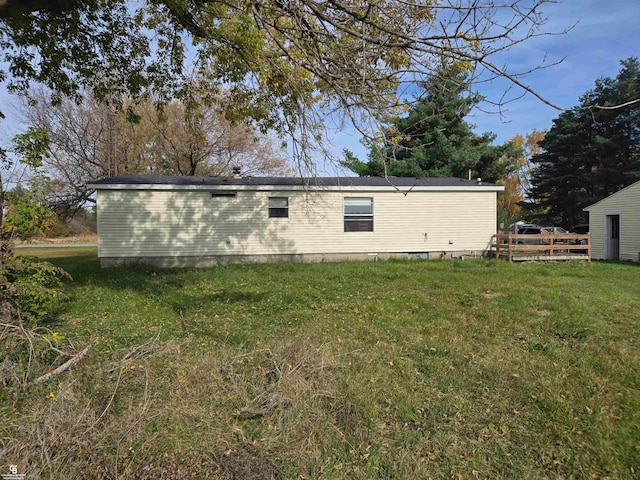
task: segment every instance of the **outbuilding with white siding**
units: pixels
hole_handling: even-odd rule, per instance
[[[103,266],[131,263],[144,263],[166,267],[181,266],[201,266],[240,261],[317,261],[353,258],[368,259],[399,257],[437,258],[489,253],[496,228],[496,196],[503,186],[454,178],[335,177],[331,178],[233,177],[175,177],[150,175],[132,176],[128,175],[104,179],[89,185],[97,191],[98,255]]]
[[[640,261],[640,181],[639,181],[584,209],[589,213],[589,223],[592,245],[592,259],[603,259]]]

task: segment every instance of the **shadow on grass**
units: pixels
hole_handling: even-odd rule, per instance
[[[628,260],[594,260],[594,262],[603,264],[612,265],[616,265],[634,267],[640,267],[640,262],[635,262]]]
[[[241,287],[229,288],[213,283],[209,289],[194,289],[194,283],[202,282],[203,275],[215,280],[215,271],[217,267],[197,269],[198,275],[194,275],[194,269],[160,269],[156,267],[140,265],[134,265],[105,269],[101,268],[94,249],[90,252],[81,252],[71,251],[69,255],[44,256],[34,255],[40,258],[62,268],[70,274],[73,279],[64,281],[70,288],[65,289],[73,303],[74,296],[81,294],[83,288],[97,288],[106,289],[123,298],[130,292],[145,298],[158,305],[171,310],[175,315],[181,331],[213,338],[219,337],[220,333],[213,322],[208,319],[200,321],[196,320],[193,314],[200,311],[207,311],[212,304],[222,305],[231,310],[237,306],[241,308],[263,301],[267,293],[245,290]],[[56,324],[69,308],[70,302],[61,302],[53,317],[47,320],[48,324]]]
[[[253,303],[261,301],[265,297],[266,293],[246,292],[220,292],[211,294],[207,293],[199,294],[195,295],[182,292],[178,299],[174,298],[163,298],[163,294],[152,287],[146,291],[157,299],[157,301],[171,307],[174,312],[180,314],[188,313],[193,310],[210,303],[220,303],[229,305],[236,303]]]

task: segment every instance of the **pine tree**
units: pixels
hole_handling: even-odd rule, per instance
[[[630,58],[621,62],[622,68],[615,79],[603,78],[596,81],[594,89],[585,93],[580,99],[580,107],[563,113],[553,121],[553,126],[540,143],[543,152],[533,157],[533,161],[537,166],[532,180],[534,197],[538,200],[536,214],[538,221],[569,226],[585,222],[587,218],[584,208],[636,181],[640,176],[640,104],[636,103],[614,109],[591,108],[595,105],[603,106],[620,105],[640,97],[640,64],[636,58]]]
[[[345,159],[342,164],[359,175],[414,177],[467,177],[469,170],[474,178],[480,177],[488,181],[496,181],[502,178],[514,168],[514,161],[520,150],[511,142],[498,146],[491,145],[496,135],[492,133],[477,134],[473,132],[474,126],[464,120],[469,113],[482,99],[479,95],[470,93],[468,87],[467,72],[457,65],[441,67],[437,75],[422,83],[423,96],[418,99],[405,117],[393,119],[384,131],[382,144],[369,144],[368,162],[359,161],[350,151],[345,151]]]

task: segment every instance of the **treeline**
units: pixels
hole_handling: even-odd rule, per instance
[[[494,133],[476,134],[465,118],[482,100],[481,96],[470,93],[468,82],[470,72],[461,65],[442,65],[438,74],[423,83],[414,103],[406,115],[390,119],[379,138],[367,143],[368,157],[366,161],[360,160],[350,151],[346,151],[343,165],[360,175],[464,177],[469,175],[504,184],[505,192],[499,195],[499,221],[503,226],[518,220],[569,227],[588,221],[583,208],[594,203],[640,179],[640,65],[636,57],[621,61],[621,70],[615,78],[601,78],[595,81],[595,87],[581,96],[579,105],[560,114],[548,131],[534,131],[524,135],[517,135],[503,145],[493,145]]]
[[[570,226],[587,221],[587,216],[583,209],[640,179],[640,65],[636,57],[621,61],[622,68],[615,78],[601,78],[596,80],[594,88],[580,97],[580,105],[559,115],[539,145],[541,152],[532,157],[534,167],[529,201],[524,203],[526,216],[540,222]]]

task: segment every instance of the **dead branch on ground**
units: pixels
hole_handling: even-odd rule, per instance
[[[81,351],[66,362],[54,370],[37,378],[29,383],[28,386],[35,385],[46,381],[52,377],[58,375],[66,370],[83,359],[89,351],[91,344],[90,344]]]

